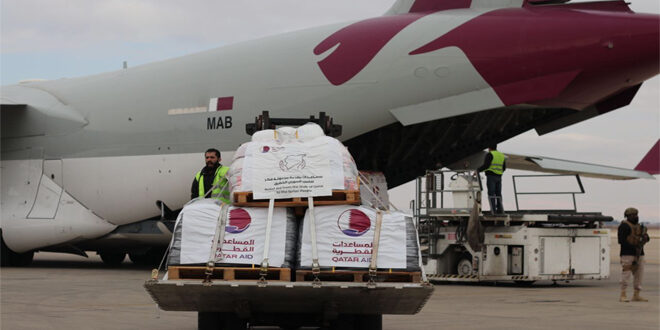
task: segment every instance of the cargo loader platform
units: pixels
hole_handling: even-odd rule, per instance
[[[283,327],[320,326],[332,329],[382,329],[382,314],[416,314],[421,310],[433,293],[433,285],[427,282],[403,283],[378,282],[374,287],[366,282],[320,282],[296,282],[268,281],[265,286],[263,282],[253,281],[214,281],[206,284],[199,280],[150,280],[143,285],[160,308],[167,311],[198,311],[199,329],[245,329],[248,321],[251,326],[276,324]]]
[[[207,285],[198,280],[158,280],[146,282],[144,286],[162,310],[172,311],[232,312],[240,314],[267,313],[321,313],[332,312],[340,314],[414,314],[420,311],[433,292],[433,286],[427,283],[377,283],[376,287],[370,288],[366,282],[322,282],[321,287],[315,287],[314,282],[292,282],[270,281],[264,288],[256,281],[251,282],[239,281],[215,281]],[[238,311],[239,306],[248,310]]]

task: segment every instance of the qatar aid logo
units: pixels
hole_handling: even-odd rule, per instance
[[[251,220],[250,214],[245,210],[241,208],[237,208],[230,211],[228,224],[226,226],[225,230],[227,233],[236,234],[240,233],[246,230],[250,226]]]
[[[367,232],[370,228],[371,224],[371,220],[366,214],[361,211],[357,209],[350,209],[341,213],[338,219],[337,224],[340,230],[345,234],[352,237],[357,237],[361,236]]]

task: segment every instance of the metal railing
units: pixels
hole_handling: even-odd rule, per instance
[[[451,214],[464,217],[468,215],[472,207],[463,209],[451,208],[447,208],[448,204],[445,200],[445,193],[449,199],[452,193],[466,193],[471,194],[473,200],[479,200],[477,195],[483,188],[480,176],[476,175],[474,171],[466,170],[462,171],[442,170],[427,171],[425,175],[421,176],[416,179],[416,189],[415,200],[411,201],[410,205],[418,232],[420,240],[420,246],[423,260],[434,256],[439,252],[436,251],[439,232],[439,228],[443,226],[437,215],[442,213]],[[468,182],[469,189],[459,189],[450,186],[447,182],[451,182],[456,180],[460,177],[465,178]],[[444,176],[449,174],[449,179]],[[478,185],[474,185],[475,181]]]
[[[519,195],[572,195],[573,209],[563,209],[551,210],[554,211],[568,211],[577,212],[577,207],[575,195],[578,194],[584,194],[585,192],[584,187],[578,174],[551,174],[547,175],[516,175],[512,176],[514,193],[516,208],[517,211],[545,211],[547,210],[527,210],[525,209],[521,210],[519,207]],[[516,180],[518,178],[529,178],[532,177],[575,177],[580,191],[568,191],[546,192],[518,192]]]
[[[447,170],[438,170],[434,171],[427,171],[425,175],[421,176],[416,179],[416,189],[415,200],[411,202],[411,208],[413,211],[413,215],[417,218],[428,215],[428,210],[440,210],[445,209],[450,210],[450,208],[446,208],[445,194],[454,193],[468,193],[472,194],[473,199],[476,199],[476,193],[482,191],[483,187],[481,177],[470,170],[459,171]],[[453,188],[447,185],[447,180],[444,175],[450,174],[449,183],[460,177],[466,178],[471,188],[474,182],[478,183],[478,188],[459,189]]]

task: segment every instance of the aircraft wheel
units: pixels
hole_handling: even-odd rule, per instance
[[[23,253],[14,253],[10,258],[10,262],[12,266],[21,267],[25,267],[30,265],[33,260],[34,254],[33,250],[29,252]]]
[[[458,263],[457,266],[457,274],[460,275],[472,275],[473,268],[472,265],[472,260],[466,258],[462,258]]]
[[[122,263],[125,258],[126,254],[125,252],[116,252],[100,251],[99,254],[101,258],[104,263],[105,264],[109,266],[118,266]]]
[[[157,267],[163,259],[164,254],[167,252],[167,248],[157,247],[151,247],[147,252],[147,262],[154,267]]]
[[[146,253],[129,253],[128,256],[132,263],[142,266],[143,265],[148,265]]]
[[[0,253],[0,265],[3,267],[24,267],[30,265],[33,259],[34,253],[33,251],[28,252],[24,253],[17,253],[8,248],[4,242],[4,240],[1,236],[2,234],[0,229]]]
[[[154,267],[158,267],[163,257],[166,252],[166,248],[151,247],[146,251],[135,252],[129,253],[129,257],[132,262],[137,265]]]

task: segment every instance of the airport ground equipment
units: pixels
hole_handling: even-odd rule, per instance
[[[540,192],[519,192],[515,183],[530,176],[514,176],[514,193],[516,201],[516,210],[497,215],[481,211],[482,189],[481,178],[471,171],[441,171],[429,171],[416,181],[416,198],[412,205],[421,243],[423,265],[429,279],[433,281],[511,281],[530,283],[540,280],[565,280],[608,279],[610,270],[610,231],[602,226],[603,222],[613,221],[612,217],[593,212],[576,212],[575,194],[585,193],[578,175],[574,175],[579,189],[572,191]],[[519,210],[518,198],[524,194],[547,195],[568,195],[572,197],[573,208],[558,210]]]
[[[206,284],[201,280],[151,280],[144,285],[161,309],[168,311],[198,311],[199,329],[211,328],[222,329],[223,323],[226,329],[232,329],[229,324],[237,324],[244,329],[248,319],[251,325],[271,325],[276,324],[286,327],[329,325],[337,329],[381,329],[383,314],[415,314],[422,308],[432,293],[433,288],[430,284],[422,282],[412,283],[401,283],[379,282],[373,287],[369,287],[368,282],[339,282],[323,281],[319,287],[313,282],[268,281],[267,285],[261,285],[258,280],[230,281],[214,281]]]

